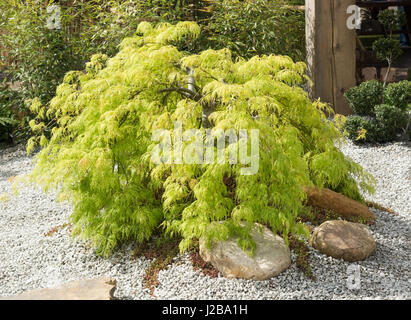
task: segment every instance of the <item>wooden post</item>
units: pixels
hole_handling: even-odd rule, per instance
[[[356,61],[356,29],[350,30],[347,26],[347,21],[350,15],[346,12],[348,7],[355,4],[356,0],[306,0],[305,13],[306,11],[306,33],[307,61],[309,74],[313,82],[311,93],[311,98],[321,98],[321,101],[330,103],[333,107],[336,113],[347,115],[353,113],[348,103],[344,96],[344,92],[348,89],[356,85],[355,73]]]

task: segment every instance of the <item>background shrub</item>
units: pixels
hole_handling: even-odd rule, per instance
[[[212,47],[217,49],[227,47],[232,51],[234,55],[249,58],[255,55],[270,54],[277,54],[288,55],[295,61],[305,61],[305,19],[304,12],[286,7],[287,1],[281,0],[274,1],[266,0],[243,1],[235,0],[227,0],[225,1],[216,1],[216,5],[213,9],[213,13],[208,29]]]
[[[400,81],[402,82],[392,83],[387,86],[384,91],[384,101],[385,103],[396,107],[404,111],[410,108],[411,102],[411,81]]]
[[[5,78],[4,81],[0,83],[0,142],[4,141],[12,143],[15,139],[21,137],[25,132],[23,129],[21,133],[15,131],[15,129],[19,124],[24,123],[25,118],[25,114],[21,107],[21,106],[25,105],[21,99],[21,95],[15,90],[11,89]],[[20,136],[15,137],[15,134],[20,134]]]
[[[382,131],[385,136],[385,141],[390,141],[395,140],[396,136],[404,130],[407,124],[408,120],[408,113],[392,105],[383,104],[375,107],[376,120],[381,127]]]
[[[403,54],[403,52],[400,47],[400,41],[393,36],[393,31],[398,30],[398,25],[404,25],[406,20],[405,13],[398,10],[397,11],[388,9],[386,9],[379,12],[378,17],[379,22],[383,25],[386,32],[385,36],[373,42],[372,47],[376,54],[377,59],[387,61],[388,67],[384,79],[383,87],[385,88],[387,84],[388,78],[393,62]]]
[[[3,93],[0,88],[0,142],[3,141],[10,141],[12,138],[11,134],[12,128],[15,123],[15,121],[10,109],[7,108],[7,105],[2,104],[2,98]]]
[[[303,3],[299,1],[270,1],[266,0],[248,1],[179,0],[175,1],[154,0],[150,1],[122,0],[58,0],[61,11],[61,29],[50,29],[45,26],[51,15],[47,11],[47,6],[54,1],[44,0],[29,0],[25,1],[3,0],[0,3],[0,70],[7,74],[9,81],[19,84],[20,88],[17,94],[13,95],[14,103],[20,109],[25,108],[24,100],[38,98],[45,106],[55,94],[56,88],[62,81],[65,74],[71,70],[84,70],[85,64],[93,54],[102,53],[112,58],[118,51],[118,46],[123,38],[134,34],[138,24],[142,21],[150,21],[156,23],[186,20],[195,20],[203,27],[202,35],[195,40],[187,41],[181,45],[182,50],[195,53],[211,47],[216,48],[230,47],[234,55],[248,57],[257,54],[268,54],[272,53],[289,55],[296,60],[303,60],[305,52],[304,45],[304,15],[302,11],[286,8],[286,4]],[[19,131],[28,131],[28,121],[19,127]],[[27,119],[31,120],[29,111],[26,107]]]
[[[346,116],[345,129],[347,131],[348,135],[349,138],[354,141],[358,140],[361,132],[361,129],[365,129],[366,123],[366,122],[361,116],[355,115]]]
[[[351,88],[345,92],[345,96],[349,102],[352,109],[357,115],[364,116],[374,116],[374,106],[378,105],[382,103],[383,95],[383,84],[376,80],[370,80],[362,83],[358,86]]]
[[[370,142],[370,143],[381,142],[385,142],[384,133],[378,125],[375,119],[370,117],[364,117],[356,115],[346,117],[345,128],[348,134],[348,137],[352,140],[359,143]]]
[[[403,133],[408,123],[408,113],[403,111],[400,109],[390,105],[386,105],[382,104],[375,107],[375,111],[376,117],[367,117],[355,115],[346,117],[345,129],[347,132],[350,139],[358,143],[362,143],[366,142],[373,143],[383,143],[395,140],[399,134]]]
[[[58,1],[61,9],[61,29],[50,29],[46,26],[51,14],[46,11],[49,1],[39,0],[18,1],[6,0],[1,2],[0,38],[2,45],[2,60],[8,63],[2,67],[6,69],[10,82],[19,82],[21,86],[21,92],[24,99],[37,97],[44,103],[48,102],[55,94],[55,89],[69,70],[83,70],[86,63],[94,53],[102,52],[112,56],[118,51],[117,47],[121,40],[134,32],[138,24],[138,12],[127,7],[128,2],[120,1],[101,1],[97,0],[85,1]]]

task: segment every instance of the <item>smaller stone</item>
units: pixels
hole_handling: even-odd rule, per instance
[[[310,245],[322,253],[337,259],[343,259],[351,262],[364,260],[374,253],[376,249],[376,243],[368,227],[362,224],[338,220],[332,220],[325,222],[315,229],[310,239]]]
[[[367,81],[377,79],[377,71],[375,67],[367,67],[362,69],[362,74],[364,78],[364,81]]]
[[[211,249],[207,248],[201,240],[200,243],[200,254],[203,260],[210,263],[227,278],[236,278],[258,280],[266,280],[278,275],[289,267],[291,263],[291,258],[290,251],[283,239],[267,228],[258,225],[264,229],[261,233],[258,228],[254,228],[250,234],[257,245],[253,258],[238,246],[236,238],[232,238],[226,241],[219,241],[214,243]]]
[[[73,281],[56,288],[49,288],[30,290],[18,295],[4,297],[0,297],[0,300],[112,300],[114,291],[116,287],[116,280],[109,278],[99,278],[95,279],[83,280],[77,281]]]
[[[408,71],[410,71],[406,68],[397,68],[397,71],[395,77],[397,82],[398,81],[408,80]],[[411,76],[411,73],[410,74]]]

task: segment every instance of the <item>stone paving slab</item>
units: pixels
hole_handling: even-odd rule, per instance
[[[86,280],[73,281],[56,288],[48,288],[31,290],[24,292],[21,294],[5,297],[0,297],[0,300],[112,300],[114,291],[116,287],[116,280],[106,277],[101,278],[91,279]]]

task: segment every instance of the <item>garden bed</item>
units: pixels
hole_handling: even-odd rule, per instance
[[[28,173],[32,167],[32,158],[26,156],[22,148],[10,148],[0,152],[0,242],[0,297],[17,294],[27,290],[48,287],[54,287],[72,280],[86,279],[108,276],[117,280],[117,288],[113,296],[119,299],[328,299],[410,299],[411,285],[409,263],[411,257],[410,246],[411,212],[409,207],[411,184],[411,143],[395,143],[373,146],[357,146],[349,142],[341,150],[375,176],[377,183],[376,194],[366,199],[391,209],[396,214],[371,208],[376,217],[376,223],[370,227],[377,244],[376,254],[364,261],[351,263],[325,256],[310,247],[308,258],[315,280],[308,278],[296,265],[297,255],[292,251],[292,263],[290,268],[276,277],[266,281],[238,280],[229,280],[221,276],[211,277],[192,266],[192,258],[189,252],[175,257],[171,266],[158,272],[158,283],[151,295],[143,282],[147,268],[152,264],[145,256],[133,257],[136,245],[130,244],[123,247],[107,259],[95,255],[95,251],[82,242],[72,240],[70,236],[70,225],[66,224],[73,207],[67,202],[56,202],[54,193],[45,194],[41,191],[29,186],[21,188],[17,197],[12,193],[12,184],[15,176]],[[361,288],[352,290],[347,287],[348,274],[346,268],[352,264],[360,267]]]

